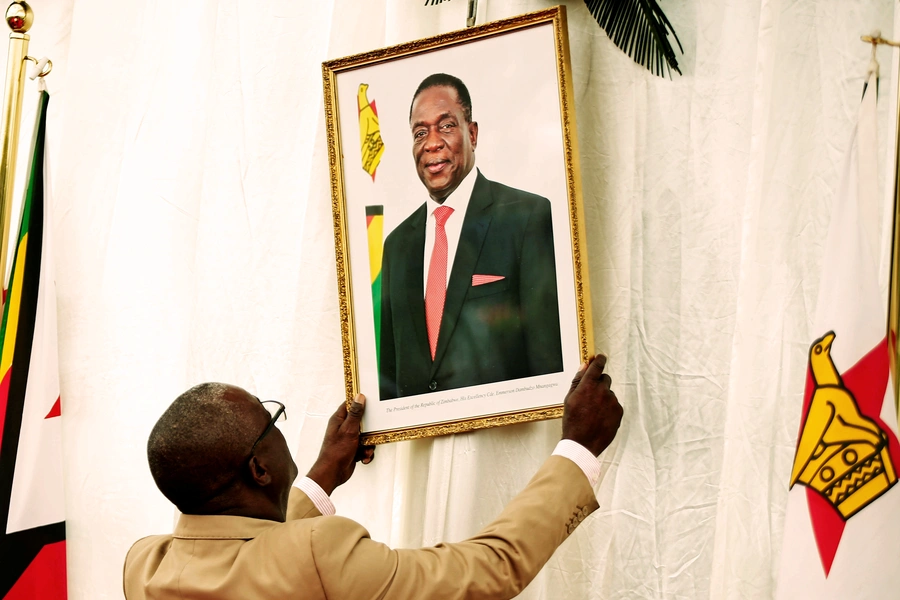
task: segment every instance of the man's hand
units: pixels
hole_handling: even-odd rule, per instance
[[[576,375],[565,399],[562,429],[564,439],[570,439],[582,445],[597,457],[613,440],[621,422],[623,411],[617,400],[614,392],[610,389],[611,379],[603,370],[606,364],[606,357],[601,354],[588,360],[587,367],[580,370]]]
[[[329,420],[317,460],[307,475],[321,487],[330,496],[334,489],[348,480],[354,471],[356,462],[361,461],[366,465],[374,459],[375,446],[364,446],[360,444],[360,425],[365,406],[365,396],[359,394],[351,404],[349,411],[343,401]]]

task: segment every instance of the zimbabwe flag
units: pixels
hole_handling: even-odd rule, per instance
[[[65,534],[55,288],[49,228],[51,221],[45,210],[44,142],[49,94],[41,90],[27,188],[12,266],[12,272],[0,327],[0,489],[0,595],[4,600],[45,599],[66,599],[66,567]]]
[[[822,244],[822,268],[808,360],[804,399],[786,509],[781,564],[776,593],[778,599],[846,600],[900,598],[896,567],[900,549],[900,487],[897,474],[900,469],[900,443],[890,370],[890,342],[886,337],[887,307],[879,282],[883,276],[877,250],[880,246],[878,216],[882,209],[878,187],[876,75],[870,72],[845,160],[839,187],[833,201],[830,226]]]
[[[380,369],[380,343],[381,321],[381,278],[383,247],[383,205],[368,205],[366,209],[367,231],[370,267],[370,279],[373,302],[373,317],[375,334],[376,356],[377,365]]]

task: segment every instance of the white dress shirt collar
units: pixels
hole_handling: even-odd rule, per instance
[[[470,171],[463,179],[455,190],[441,203],[434,200],[429,196],[428,198],[427,209],[429,218],[433,218],[433,214],[435,209],[441,206],[448,206],[454,209],[454,215],[460,214],[464,215],[470,199],[474,187],[478,171],[474,165]]]
[[[422,292],[424,296],[427,285],[429,267],[435,239],[435,221],[434,211],[441,206],[448,206],[454,211],[447,220],[444,227],[447,237],[447,246],[448,254],[446,274],[448,283],[450,277],[461,234],[462,226],[478,174],[477,168],[473,167],[460,183],[458,187],[440,204],[429,197],[426,206],[427,215],[425,233],[423,284]]]

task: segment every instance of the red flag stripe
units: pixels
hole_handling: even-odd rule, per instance
[[[0,380],[0,440],[4,439],[3,438],[5,422],[5,418],[7,410],[11,373],[11,369],[8,369],[4,375],[2,380]]]
[[[40,599],[65,600],[67,596],[66,573],[66,541],[61,541],[44,546],[35,558],[29,565],[4,598],[4,600],[33,600]]]

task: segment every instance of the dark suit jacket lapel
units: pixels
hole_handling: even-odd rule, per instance
[[[454,331],[466,296],[468,292],[480,252],[492,218],[490,207],[493,201],[490,191],[490,183],[479,171],[467,209],[448,285],[435,359],[431,371],[432,378],[445,353]]]
[[[430,352],[425,319],[423,266],[424,255],[426,213],[426,204],[414,213],[414,218],[407,224],[410,229],[407,236],[403,237],[409,241],[403,268],[400,273],[402,280],[399,285],[405,290],[408,314],[415,328],[417,353],[421,353],[430,358]]]

